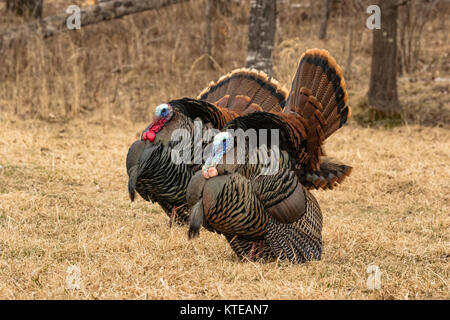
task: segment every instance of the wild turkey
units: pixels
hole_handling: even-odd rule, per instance
[[[184,98],[179,100],[173,100],[156,108],[153,122],[142,132],[141,139],[133,143],[129,149],[126,161],[127,172],[129,176],[128,188],[131,200],[135,199],[135,190],[147,201],[158,202],[171,219],[170,226],[174,219],[182,223],[188,221],[186,201],[186,190],[189,180],[201,166],[203,158],[193,159],[197,155],[195,142],[197,138],[203,138],[203,143],[198,148],[201,152],[208,142],[208,137],[198,137],[199,133],[195,129],[195,120],[200,121],[202,133],[212,128],[220,129],[229,121],[238,116],[257,111],[268,111],[272,112],[281,111],[285,104],[287,95],[287,91],[275,79],[269,79],[265,73],[252,69],[238,69],[220,78],[217,82],[211,82],[207,88],[201,92],[197,99]],[[191,156],[188,162],[178,164],[171,160],[172,151],[179,146],[177,141],[172,141],[172,135],[176,129],[183,129],[190,134],[187,145],[183,145],[184,150],[191,150]]]
[[[225,235],[233,250],[239,257],[260,258],[267,260],[278,258],[297,263],[321,258],[322,246],[322,214],[317,201],[307,188],[330,187],[350,173],[351,167],[327,163],[321,167],[320,162],[323,155],[322,145],[328,137],[345,123],[350,115],[350,109],[346,105],[348,97],[342,71],[326,50],[312,49],[305,52],[301,58],[284,111],[275,113],[259,112],[236,118],[224,126],[223,130],[279,129],[280,153],[278,171],[271,175],[262,175],[264,166],[262,158],[256,157],[257,163],[250,163],[250,146],[237,145],[237,134],[222,132],[215,136],[212,153],[201,170],[191,179],[187,191],[187,198],[190,214],[189,238],[198,236],[202,224],[208,229]],[[271,144],[258,141],[260,150],[272,154]],[[242,165],[237,163],[239,148],[245,148],[245,161]],[[234,155],[234,162],[226,163],[225,156]]]

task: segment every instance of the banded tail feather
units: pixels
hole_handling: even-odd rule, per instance
[[[219,107],[228,109],[243,114],[259,111],[272,112],[277,112],[282,110],[285,105],[288,92],[279,82],[272,78],[269,78],[264,72],[253,69],[241,68],[233,71],[221,77],[218,81],[210,83],[201,93],[197,98],[214,104]]]
[[[330,55],[328,51],[319,49],[310,49],[305,52],[300,59],[299,66],[292,82],[291,90],[283,113],[296,113],[303,117],[306,121],[306,126],[307,136],[305,145],[308,156],[307,165],[310,171],[320,171],[320,158],[325,155],[322,146],[326,138],[341,127],[348,119],[351,113],[350,108],[347,104],[348,100],[348,94],[346,90],[346,85],[342,71],[334,58]]]
[[[316,109],[319,109],[323,118],[326,122],[322,127],[326,138],[343,125],[347,121],[351,114],[351,109],[347,106],[348,98],[348,94],[346,90],[346,83],[344,79],[342,70],[335,60],[327,50],[317,49],[310,49],[305,52],[300,59],[299,66],[293,80],[291,88],[284,112],[295,112],[303,116],[308,119],[310,117],[305,115],[312,106]],[[334,125],[338,123],[337,127]]]
[[[332,189],[343,182],[345,178],[351,174],[353,167],[343,164],[339,161],[329,157],[322,157],[319,170],[312,172],[305,172],[304,170],[300,169],[298,174],[296,175],[302,178],[301,181],[302,185],[309,189]]]

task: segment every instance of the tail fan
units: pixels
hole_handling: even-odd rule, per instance
[[[199,96],[195,99],[186,98],[170,101],[169,104],[175,107],[180,111],[192,119],[199,117],[206,122],[212,123],[215,128],[221,129],[224,124],[240,116],[262,111],[271,112],[280,112],[286,104],[287,90],[273,78],[269,78],[263,71],[241,68],[233,71],[223,76],[216,82],[211,82],[208,87],[203,90]]]
[[[293,80],[291,90],[286,105],[285,112],[295,112],[301,115],[307,120],[312,119],[313,114],[321,124],[321,127],[325,138],[327,138],[347,121],[350,116],[351,112],[350,108],[346,105],[348,101],[348,95],[346,89],[346,85],[342,71],[334,58],[330,55],[328,51],[319,49],[309,49],[302,55],[297,72]]]
[[[197,99],[206,101],[212,103],[221,108],[229,109],[242,115],[258,111],[275,112],[281,111],[285,105],[288,92],[279,82],[272,78],[270,78],[262,71],[251,69],[241,68],[233,71],[223,76],[216,82],[211,82],[208,87],[203,90]]]
[[[309,49],[302,55],[297,72],[293,80],[291,90],[284,111],[286,114],[296,113],[302,116],[306,121],[306,129],[307,133],[305,147],[308,155],[307,166],[309,170],[316,171],[320,171],[320,159],[324,154],[322,146],[326,138],[346,123],[351,113],[350,108],[346,105],[348,101],[348,95],[346,91],[346,85],[342,71],[334,58],[330,55],[328,51],[319,49]]]

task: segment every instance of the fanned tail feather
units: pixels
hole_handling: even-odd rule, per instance
[[[320,123],[325,139],[342,126],[350,118],[351,110],[347,105],[348,99],[345,82],[342,71],[334,58],[330,55],[328,51],[319,49],[309,49],[302,55],[297,72],[293,80],[291,90],[286,105],[285,112],[295,112],[301,115],[308,121],[314,120],[312,116],[321,118]]]
[[[304,165],[306,164],[307,171],[312,172],[319,176],[321,168],[321,159],[325,154],[322,147],[325,141],[330,135],[341,127],[347,121],[351,114],[350,107],[347,106],[348,96],[342,70],[328,51],[319,49],[310,49],[303,54],[300,60],[299,66],[293,80],[291,90],[285,108],[283,112],[289,114],[297,114],[304,118],[306,123],[306,140],[304,144],[307,154]],[[315,182],[322,186],[327,186],[326,180],[319,179]]]
[[[241,68],[233,71],[223,76],[216,82],[211,82],[208,87],[201,92],[197,99],[206,101],[212,103],[221,108],[225,108],[243,115],[257,111],[276,112],[281,111],[285,105],[288,92],[279,82],[272,78],[269,78],[264,72],[253,69]]]
[[[346,177],[349,176],[353,168],[342,163],[337,160],[327,157],[322,157],[319,170],[312,172],[305,172],[300,169],[300,173],[296,175],[302,178],[300,181],[302,185],[309,189],[333,189],[337,184],[341,184]]]

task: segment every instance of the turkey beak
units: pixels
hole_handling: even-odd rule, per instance
[[[129,176],[128,189],[131,201],[134,201],[135,195],[135,188],[138,172],[139,163],[139,159],[143,151],[146,144],[143,140],[136,140],[131,146],[128,151],[126,159],[126,164],[128,176]]]

